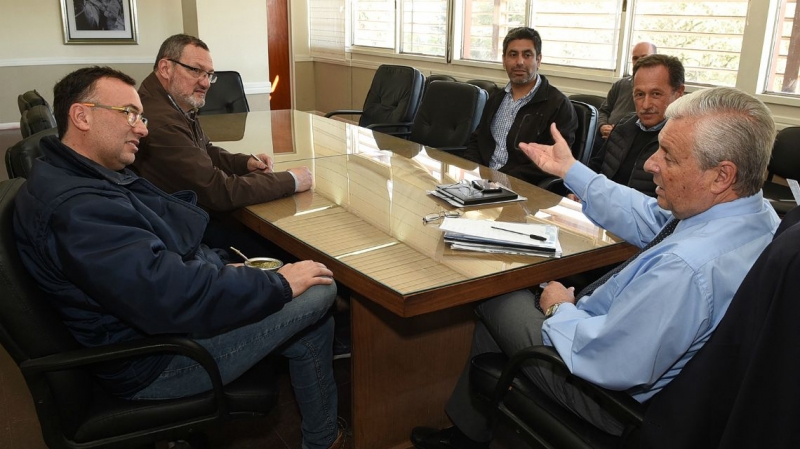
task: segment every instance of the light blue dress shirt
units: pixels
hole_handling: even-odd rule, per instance
[[[575,306],[564,303],[543,326],[543,342],[555,347],[573,374],[609,389],[626,390],[642,403],[670,382],[708,339],[722,317],[746,273],[770,241],[779,223],[778,217],[759,191],[756,195],[716,205],[704,212],[681,221],[674,232],[661,243],[641,254],[626,267]],[[566,175],[566,185],[582,199],[584,212],[592,221],[638,247],[644,247],[672,217],[671,213],[660,208],[655,199],[611,181],[577,162]]]

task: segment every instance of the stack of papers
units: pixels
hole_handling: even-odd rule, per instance
[[[501,187],[499,192],[485,192],[476,189],[465,183],[457,183],[459,184],[441,185],[437,185],[435,190],[429,192],[429,193],[446,201],[450,204],[456,207],[460,207],[494,203],[525,200],[521,197],[511,190]]]
[[[522,223],[496,222],[488,220],[472,220],[464,218],[445,218],[439,229],[445,232],[444,237],[445,242],[450,244],[452,249],[504,254],[532,255],[557,258],[561,257],[562,250],[558,237],[558,227],[553,225]]]

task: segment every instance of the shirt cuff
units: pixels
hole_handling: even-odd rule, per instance
[[[299,182],[297,176],[292,173],[291,171],[287,170],[287,174],[288,172],[292,177],[294,181],[294,192],[296,193],[298,190],[299,186]]]
[[[575,162],[568,171],[564,179],[566,186],[580,198],[584,200],[584,195],[591,180],[599,174],[596,173],[581,162]]]

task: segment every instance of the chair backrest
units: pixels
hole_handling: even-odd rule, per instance
[[[450,75],[440,74],[433,74],[425,78],[423,93],[423,97],[425,92],[426,92],[430,84],[434,81],[446,81],[453,82],[457,80]]]
[[[434,81],[430,85],[412,125],[409,140],[425,145],[435,147],[456,147],[465,145],[471,134],[477,127],[488,96],[485,90],[467,83],[455,82]]]
[[[41,105],[48,106],[46,107],[51,108],[48,102],[35,90],[31,90],[24,93],[18,96],[18,107],[21,113],[29,109],[34,106]]]
[[[56,121],[52,111],[48,105],[35,105],[21,113],[20,124],[20,131],[23,138],[28,137],[41,131],[56,127]]]
[[[33,165],[33,161],[42,155],[39,145],[42,138],[51,135],[57,135],[57,129],[54,127],[36,133],[23,139],[7,149],[5,159],[6,167],[9,179],[18,177],[27,178]]]
[[[598,112],[597,108],[589,104],[571,99],[571,102],[576,112],[578,120],[578,126],[575,136],[575,140],[571,148],[574,157],[585,164],[588,164],[597,134],[598,130]]]
[[[47,296],[39,287],[23,265],[17,249],[13,228],[13,219],[15,199],[19,190],[25,183],[24,179],[18,178],[0,182],[0,343],[18,365],[28,360],[80,348],[68,330]],[[51,373],[46,378],[26,379],[39,415],[44,435],[68,435],[75,431],[77,424],[87,412],[94,384],[91,374],[85,371],[74,370]],[[42,419],[43,414],[55,419]]]
[[[573,94],[569,96],[570,101],[571,100],[579,101],[593,106],[599,109],[606,99],[602,96],[590,94]]]
[[[364,127],[379,123],[407,123],[412,122],[419,106],[424,87],[424,76],[420,71],[412,67],[392,65],[381,65],[376,72],[364,103],[358,125]]]
[[[239,73],[235,71],[215,71],[217,78],[216,82],[212,84],[206,94],[206,101],[204,107],[199,110],[197,114],[204,115],[249,112],[249,105],[247,101],[243,84],[242,79]]]
[[[774,145],[768,168],[770,180],[774,174],[784,178],[800,180],[800,127],[787,127],[778,132]]]
[[[479,87],[485,90],[489,96],[502,89],[495,82],[487,80],[479,79],[473,79],[465,82]]]

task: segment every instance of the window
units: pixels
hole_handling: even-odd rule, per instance
[[[447,34],[448,0],[402,0],[402,40],[401,53],[406,53],[444,57],[446,52]]]
[[[791,94],[800,94],[800,86],[798,82],[800,75],[800,14],[796,0],[781,0],[776,16],[776,23],[770,62],[767,73],[765,91],[772,93]]]
[[[313,57],[327,58],[341,60],[345,55],[345,12],[344,0],[309,0],[309,18],[310,52]]]
[[[463,11],[463,27],[459,33],[462,38],[460,55],[460,59],[483,61],[502,61],[502,42],[504,37],[510,29],[524,25],[526,21],[527,0],[465,0]]]
[[[355,0],[353,3],[353,37],[352,41],[354,45],[359,46],[394,49],[395,37],[395,4],[394,0]]]
[[[635,5],[633,27],[633,42],[650,41],[658,46],[658,52],[676,56],[683,62],[687,81],[698,84],[725,86],[735,86],[739,67],[739,60],[749,0],[717,0],[697,2],[670,0],[636,0]]]
[[[363,48],[377,48],[398,53],[439,57],[450,56],[455,60],[497,63],[502,60],[502,40],[510,29],[519,26],[534,26],[543,38],[543,61],[547,67],[560,66],[559,71],[566,73],[573,67],[599,71],[591,74],[630,73],[630,47],[637,42],[648,41],[657,45],[660,53],[674,55],[681,59],[686,69],[686,81],[693,84],[747,87],[748,91],[762,91],[800,96],[800,13],[795,0],[530,0],[354,0],[351,29],[354,45]],[[753,67],[740,67],[746,29],[759,29],[766,26],[767,33],[747,31],[748,59],[755,48],[763,48],[770,61],[759,86],[752,75],[739,77],[739,70],[758,70]],[[344,0],[309,0],[322,3]],[[747,19],[760,23],[755,28]]]

